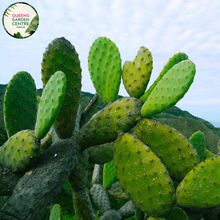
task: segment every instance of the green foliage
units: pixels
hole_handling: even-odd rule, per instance
[[[66,88],[66,78],[64,73],[60,71],[58,71],[51,76],[49,81],[47,83],[43,91],[41,99],[38,106],[37,117],[37,119],[35,129],[35,134],[36,138],[40,139],[44,138],[50,129],[56,118],[59,112],[63,102]]]
[[[6,130],[9,138],[13,135],[22,130],[30,129],[33,130],[36,121],[37,105],[37,101],[36,86],[34,81],[31,75],[28,72],[22,71],[14,75],[7,86],[4,98],[4,118]]]
[[[151,74],[153,67],[153,59],[151,55],[151,53],[147,48],[142,46],[139,50],[137,55],[134,60],[130,62],[128,61],[125,62],[123,68],[122,75],[123,81],[125,88],[129,95],[138,98],[142,96],[145,91],[151,76]]]
[[[93,43],[90,49],[88,59],[88,63],[91,79],[96,90],[99,95],[106,104],[112,102],[116,100],[118,96],[119,88],[121,81],[121,59],[119,51],[116,45],[109,39],[105,37],[98,37]]]
[[[43,55],[43,59],[41,64],[42,66],[42,77],[43,85],[45,86],[52,75],[57,71],[61,71],[65,73],[67,82],[66,91],[64,99],[63,104],[57,117],[54,123],[54,128],[57,134],[61,138],[71,138],[73,130],[75,126],[76,116],[79,103],[81,87],[81,68],[79,58],[74,46],[67,40],[63,37],[59,38],[55,38],[47,47]]]
[[[161,79],[154,88],[148,97],[143,106],[141,110],[141,113],[142,117],[149,117],[159,113],[169,108],[177,103],[185,94],[188,90],[193,81],[195,74],[196,70],[195,69],[195,65],[192,61],[188,60],[184,60],[175,65],[169,70],[167,72]]]

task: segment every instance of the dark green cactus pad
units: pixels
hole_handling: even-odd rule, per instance
[[[89,156],[89,162],[91,163],[100,164],[104,164],[110,162],[112,159],[113,161],[114,148],[114,144],[112,141],[111,143],[107,143],[92,147],[91,147],[87,149]]]
[[[117,179],[115,168],[115,164],[113,159],[112,161],[108,162],[109,163],[104,164],[103,173],[103,187],[106,189],[110,188],[110,187]]]
[[[91,79],[96,90],[99,95],[104,102],[107,103],[115,101],[118,97],[118,94],[121,81],[121,59],[119,51],[116,45],[109,39],[105,37],[98,37],[93,43],[90,49],[88,59],[88,66],[90,74]]]
[[[80,62],[76,51],[73,45],[67,40],[63,37],[59,38],[55,38],[48,46],[43,56],[42,64],[42,77],[43,85],[45,86],[50,77],[57,71],[61,71],[65,73],[67,82],[66,91],[64,99],[63,104],[58,115],[54,124],[54,128],[57,134],[61,138],[68,138],[72,136],[72,133],[75,126],[76,117],[79,104],[80,95],[81,89],[81,71]]]
[[[0,149],[0,164],[10,169],[14,172],[16,172],[23,173],[29,169],[32,164],[36,161],[40,154],[40,144],[39,140],[35,138],[34,131],[28,130],[23,130],[10,137],[7,141]]]
[[[204,133],[200,131],[196,131],[198,132],[193,133],[191,137],[189,139],[190,142],[194,147],[195,148],[200,159],[200,161],[203,161],[204,160],[206,145],[206,141]]]
[[[170,213],[165,216],[165,219],[168,220],[189,220],[188,216],[187,215],[183,209],[179,207],[174,207],[174,208]]]
[[[133,61],[126,61],[124,64],[122,74],[123,83],[124,85],[126,90],[130,96],[138,98],[142,96],[145,91],[149,81],[153,67],[153,57],[152,59],[151,53],[147,48],[142,46],[139,50],[137,55]]]
[[[61,213],[62,215],[61,206],[59,204],[55,204],[52,209],[50,215],[49,220],[61,220]]]
[[[141,112],[142,117],[149,117],[159,113],[171,107],[177,103],[185,94],[188,90],[194,79],[195,74],[196,70],[195,69],[195,65],[192,61],[188,60],[184,60],[175,65],[173,68],[171,68],[157,84],[148,97],[143,106]]]
[[[35,83],[33,79],[29,73],[24,71],[21,71],[14,75],[7,86],[4,98],[4,117],[5,125],[8,137],[10,137],[22,130],[28,129],[33,130],[35,125],[36,120],[37,106],[37,102],[36,87]]]
[[[114,141],[117,138],[118,134],[130,131],[136,124],[139,119],[141,118],[140,114],[140,110],[142,105],[139,99],[132,97],[126,97],[117,100],[114,102],[108,105],[103,109],[98,112],[92,117],[88,123],[81,128],[79,132],[75,135],[75,139],[82,147],[86,148]]]
[[[137,138],[130,134],[126,133],[121,135],[116,139],[114,149],[114,158],[117,177],[123,189],[128,195],[138,208],[147,214],[151,216],[158,217],[166,214],[173,209],[175,202],[175,188],[166,168],[157,156],[142,142]]]
[[[151,119],[143,118],[137,123],[136,127],[136,131],[137,137],[147,145],[158,156],[167,168],[169,172],[172,179],[180,182],[185,176],[193,167],[199,163],[199,158],[196,151],[193,147],[191,143],[179,132],[175,129],[158,121]]]
[[[52,75],[46,85],[43,91],[40,102],[38,106],[37,118],[36,122],[35,131],[35,136],[39,139],[40,139],[44,138],[50,129],[56,118],[59,112],[63,102],[66,89],[66,78],[64,73],[60,71],[58,71]]]
[[[209,208],[214,207],[220,205],[220,183],[219,179],[220,167],[219,165],[220,161],[220,156],[215,156],[204,161],[203,161],[191,170],[182,181],[179,185],[176,192],[177,199],[177,203],[182,206],[188,208]]]
[[[176,54],[172,57],[171,57],[161,72],[158,77],[150,87],[140,98],[140,101],[141,99],[142,103],[144,103],[154,88],[155,88],[158,83],[169,70],[175,65],[180,62],[184,60],[188,60],[188,56],[184,53],[180,52]]]

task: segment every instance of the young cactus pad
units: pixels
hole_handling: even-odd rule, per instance
[[[37,119],[35,129],[35,134],[36,138],[40,139],[44,138],[50,129],[56,118],[62,105],[64,98],[66,87],[66,78],[64,73],[60,71],[57,71],[56,73],[52,75],[50,79],[47,83],[43,91],[42,96],[40,102],[38,106]]]
[[[171,58],[170,58],[166,65],[165,65],[163,69],[158,77],[150,87],[140,98],[141,102],[144,103],[152,91],[156,86],[158,83],[163,77],[172,67],[178,63],[183,60],[188,60],[188,56],[184,53],[180,52],[176,54]]]
[[[177,181],[181,181],[185,176],[193,167],[199,163],[199,159],[196,151],[193,147],[191,143],[180,133],[175,129],[158,121],[152,119],[144,118],[137,123],[136,128],[136,133],[138,138],[142,141],[149,147],[150,147],[152,151],[156,153],[157,155],[162,161],[167,168],[170,174],[171,178]]]
[[[152,91],[142,107],[141,112],[142,117],[149,117],[159,113],[171,107],[177,103],[185,94],[188,90],[194,79],[195,74],[196,70],[195,69],[195,65],[192,61],[188,60],[183,60],[185,61],[182,61],[177,64],[167,72],[161,80],[160,80]]]
[[[150,79],[151,74],[153,67],[153,60],[151,54],[151,53],[147,48],[142,46],[139,50],[137,55],[133,61],[126,61],[124,64],[122,73],[123,83],[125,87],[126,90],[130,96],[138,98],[145,92],[147,86]]]
[[[182,181],[177,188],[176,194],[177,198],[177,203],[183,207],[194,208],[208,208],[218,206],[220,205],[220,183],[218,179],[220,168],[219,164],[220,162],[220,156],[214,156],[214,157],[207,159],[199,164],[190,171]]]
[[[190,142],[194,147],[195,148],[200,159],[200,161],[203,161],[204,160],[206,145],[206,141],[204,133],[200,131],[198,131],[194,133],[193,134],[189,139]]]
[[[40,142],[35,138],[34,131],[28,130],[23,130],[10,137],[7,141],[0,149],[0,164],[10,169],[14,172],[26,172],[29,167],[29,166],[33,164],[40,154]]]
[[[36,120],[37,106],[37,102],[36,87],[35,83],[33,79],[29,73],[24,71],[21,71],[14,75],[7,86],[4,98],[4,118],[6,130],[9,138],[21,130],[29,129],[33,130],[35,125]]]
[[[55,204],[52,209],[50,213],[50,215],[49,220],[61,220],[61,216],[62,212],[61,207],[59,204]]]
[[[140,110],[142,105],[139,99],[132,97],[127,97],[116,100],[112,103],[108,105],[103,109],[98,112],[92,117],[88,123],[83,126],[75,136],[75,140],[83,147],[86,148],[114,141],[117,138],[118,134],[130,131],[136,124],[139,119],[141,118],[140,114]]]
[[[79,104],[80,95],[81,89],[81,70],[80,63],[77,52],[72,44],[67,40],[63,37],[59,38],[55,38],[48,46],[43,56],[42,64],[42,77],[43,85],[45,86],[51,76],[57,71],[61,71],[65,73],[67,85],[66,86],[66,91],[64,99],[63,104],[55,121],[53,126],[57,134],[60,138],[69,138],[72,136],[73,130],[75,126],[76,117]]]
[[[114,160],[112,160],[109,162],[104,164],[103,175],[103,187],[106,189],[110,188],[111,185],[115,182],[116,182],[117,178],[115,169],[115,165]]]
[[[107,103],[115,101],[118,97],[119,88],[121,81],[121,59],[119,51],[116,45],[109,39],[105,37],[98,37],[93,43],[90,49],[88,59],[88,65],[91,79],[96,90],[99,95],[104,102]]]
[[[157,156],[142,142],[137,138],[130,134],[126,133],[121,135],[116,139],[114,149],[114,158],[116,170],[117,177],[123,189],[128,195],[138,208],[147,214],[151,216],[158,217],[164,215],[170,211],[171,211],[175,203],[175,189],[172,181],[168,173],[166,168]]]

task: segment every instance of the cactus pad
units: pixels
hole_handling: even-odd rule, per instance
[[[44,138],[50,129],[58,114],[63,102],[66,88],[66,78],[64,73],[60,71],[58,71],[53,75],[52,75],[50,79],[47,83],[43,91],[40,102],[38,107],[37,118],[35,129],[35,134],[38,139],[40,139]]]
[[[128,61],[125,62],[123,68],[122,74],[123,82],[124,85],[126,90],[130,96],[138,98],[142,96],[145,91],[149,81],[153,67],[153,63],[151,53],[147,48],[142,46],[139,50],[137,55],[134,60],[130,62]]]
[[[184,207],[193,208],[208,208],[218,206],[220,205],[220,183],[218,179],[220,169],[219,165],[220,161],[220,156],[215,156],[204,161],[203,161],[191,170],[182,181],[179,185],[176,192],[177,200],[177,204],[178,204]]]
[[[171,107],[177,103],[185,94],[188,90],[194,79],[195,73],[195,65],[192,61],[188,60],[183,60],[185,61],[182,61],[177,64],[167,72],[161,80],[160,80],[152,91],[142,107],[141,112],[142,117],[149,117],[159,113]]]
[[[106,189],[110,188],[110,187],[117,179],[115,168],[115,165],[114,160],[112,160],[109,162],[104,164],[103,173],[103,187]]]
[[[72,136],[73,130],[75,126],[76,117],[79,104],[80,95],[81,89],[81,70],[80,63],[77,52],[72,44],[67,40],[63,37],[59,38],[55,38],[48,46],[43,56],[42,64],[42,77],[43,85],[45,86],[49,79],[55,72],[60,71],[64,72],[66,76],[66,81],[67,83],[66,87],[66,91],[64,99],[63,104],[56,119],[54,123],[54,128],[59,138],[68,138]]]
[[[144,103],[152,91],[156,86],[158,83],[163,77],[172,67],[178,63],[183,60],[188,60],[188,56],[184,53],[180,52],[176,54],[171,58],[170,58],[166,65],[165,65],[163,69],[158,77],[150,87],[140,98],[141,102]]]
[[[35,83],[33,79],[29,73],[24,71],[21,71],[14,75],[7,87],[4,98],[4,118],[6,130],[9,138],[13,135],[22,130],[30,129],[33,130],[35,125],[36,120],[37,106],[37,102],[36,87]]]
[[[188,216],[187,215],[183,209],[179,207],[174,207],[174,208],[170,213],[165,216],[165,219],[168,220],[189,220]]]
[[[115,101],[118,97],[119,88],[121,81],[121,59],[119,51],[116,45],[109,39],[105,37],[98,37],[93,43],[90,49],[88,60],[88,65],[91,79],[96,90],[99,95],[104,102],[107,103]]]
[[[86,148],[114,141],[120,133],[128,132],[132,128],[134,127],[141,116],[140,115],[141,103],[139,99],[132,97],[126,97],[117,100],[114,102],[108,105],[103,109],[98,112],[92,117],[88,123],[83,126],[75,136],[75,140],[83,147]]]
[[[130,134],[126,133],[119,136],[115,142],[114,150],[114,158],[117,176],[118,179],[123,189],[128,195],[138,208],[147,214],[152,216],[157,217],[161,216],[171,211],[175,203],[175,189],[172,181],[165,167],[158,157],[142,142]]]
[[[200,131],[196,131],[198,132],[193,133],[191,137],[189,139],[190,142],[194,147],[195,148],[200,159],[200,161],[203,161],[204,160],[206,145],[206,141],[204,133]]]
[[[185,176],[193,167],[199,163],[199,159],[196,151],[193,147],[191,143],[180,133],[175,129],[158,121],[151,119],[143,118],[137,123],[136,128],[136,133],[138,138],[142,141],[149,147],[150,147],[152,151],[156,153],[157,155],[162,161],[167,168],[169,172],[172,179],[177,181],[181,181]]]
[[[25,172],[36,160],[40,154],[40,144],[39,140],[36,139],[34,135],[34,131],[28,130],[23,130],[10,137],[7,141],[0,149],[0,163],[4,166],[10,169],[14,172]]]
[[[61,213],[62,215],[61,206],[59,204],[55,204],[52,209],[50,215],[49,220],[61,220]]]

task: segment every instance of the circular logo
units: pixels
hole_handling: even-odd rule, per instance
[[[39,23],[39,17],[37,11],[30,5],[24,2],[18,2],[9,6],[5,11],[3,15],[2,20],[4,28],[9,35],[15,38],[17,38],[21,39],[26,38],[30,36],[37,30]]]

